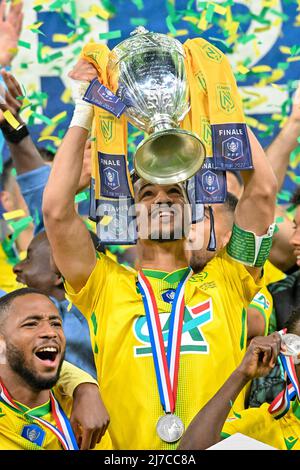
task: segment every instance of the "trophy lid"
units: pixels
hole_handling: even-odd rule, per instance
[[[109,55],[109,68],[115,67],[120,61],[132,55],[146,52],[152,49],[159,49],[168,51],[175,50],[179,54],[185,57],[184,49],[180,41],[165,34],[147,31],[143,26],[139,26],[130,33],[130,37],[126,39],[113,48]]]

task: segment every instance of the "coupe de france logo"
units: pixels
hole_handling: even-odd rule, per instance
[[[120,183],[118,171],[112,168],[108,167],[103,170],[104,180],[104,184],[112,190],[115,190],[119,188],[120,187]]]
[[[214,173],[209,170],[202,175],[202,186],[204,191],[211,195],[215,193],[220,189],[219,182],[217,177]]]
[[[235,137],[231,137],[222,142],[222,156],[230,160],[236,160],[242,157],[243,155],[243,145],[242,140]]]
[[[38,426],[34,424],[30,425],[28,425],[24,426],[21,435],[22,437],[39,446],[42,446],[44,439],[45,435],[45,431]]]
[[[192,307],[185,307],[180,350],[181,354],[209,354],[209,345],[201,328],[206,324],[212,321],[213,317],[213,312],[211,298]],[[134,357],[140,357],[151,356],[152,354],[149,332],[145,315],[143,315],[136,320],[133,325],[133,333],[141,345],[134,347]],[[169,333],[170,313],[160,313],[159,316],[165,347],[166,349]]]

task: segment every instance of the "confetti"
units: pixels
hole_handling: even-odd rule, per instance
[[[3,112],[3,115],[6,121],[15,129],[16,129],[21,126],[20,125],[20,124],[9,110],[7,110]]]
[[[100,33],[99,35],[99,39],[116,39],[121,38],[121,31],[119,30],[115,30],[117,31],[112,31],[105,33]]]
[[[19,209],[19,210],[12,211],[3,213],[3,218],[7,221],[21,217],[24,217],[26,215],[24,210]]]

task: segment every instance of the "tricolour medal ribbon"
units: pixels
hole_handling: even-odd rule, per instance
[[[271,404],[268,409],[269,413],[276,419],[279,419],[285,415],[288,411],[290,407],[290,402],[296,395],[300,400],[300,394],[299,385],[292,356],[286,356],[280,353],[280,358],[287,377],[286,378],[286,382],[285,389],[281,392],[278,395]]]
[[[61,444],[64,450],[79,450],[75,437],[68,418],[65,414],[63,410],[58,402],[55,397],[52,391],[50,391],[50,397],[51,411],[57,426],[53,425],[49,422],[39,417],[26,413],[27,416],[36,421],[37,421],[50,430],[57,438]],[[18,406],[16,402],[11,398],[7,390],[0,380],[0,400],[5,403],[10,407],[19,412],[23,413],[22,409]]]
[[[176,403],[180,352],[182,329],[185,304],[184,297],[185,284],[194,272],[190,268],[180,281],[175,293],[170,318],[170,325],[168,337],[167,355],[165,349],[157,305],[154,293],[150,283],[142,271],[138,272],[138,286],[142,295],[148,327],[156,376],[161,403],[165,412],[170,413],[174,412]]]

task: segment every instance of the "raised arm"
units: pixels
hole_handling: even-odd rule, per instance
[[[5,139],[9,147],[11,156],[18,175],[34,170],[44,165],[44,162],[31,138],[29,133],[24,132],[26,127],[19,115],[19,112],[22,105],[20,98],[23,94],[20,85],[12,74],[2,69],[1,75],[7,88],[5,95],[4,102],[1,106],[2,111],[4,111],[9,110],[17,120],[23,127],[19,131],[14,130],[8,122],[4,118],[2,112],[0,116],[0,125]]]
[[[74,200],[79,182],[82,168],[85,145],[91,125],[93,116],[92,106],[82,100],[78,91],[75,100],[76,104],[72,121],[63,141],[57,153],[47,185],[44,192],[43,205],[44,222],[56,265],[59,270],[75,291],[79,291],[84,286],[96,263],[96,257],[95,250],[88,231],[85,225],[76,212],[74,204]],[[96,76],[96,70],[85,61],[83,79],[89,81]]]
[[[252,340],[241,364],[230,376],[226,382],[214,396],[202,409],[195,417],[190,424],[180,442],[179,447],[180,450],[201,450],[206,449],[221,440],[221,433],[223,426],[231,408],[231,404],[249,381],[256,377],[260,377],[268,374],[275,365],[281,346],[281,338],[278,332],[266,337],[257,337]]]
[[[300,134],[300,85],[299,85],[294,97],[294,101],[291,113],[283,127],[277,136],[265,151],[270,162],[278,182],[278,188],[281,189],[285,178],[287,169],[289,164],[290,154],[299,144],[297,139],[299,138]]]
[[[242,196],[237,205],[235,212],[235,224],[245,231],[252,232],[257,236],[262,236],[267,234],[270,225],[274,222],[276,198],[277,187],[277,183],[269,161],[266,157],[264,151],[256,138],[250,129],[248,129],[250,144],[251,144],[252,156],[254,169],[246,172],[241,172],[244,182],[244,191]],[[246,267],[254,278],[259,277],[261,269],[253,267],[247,266]]]

